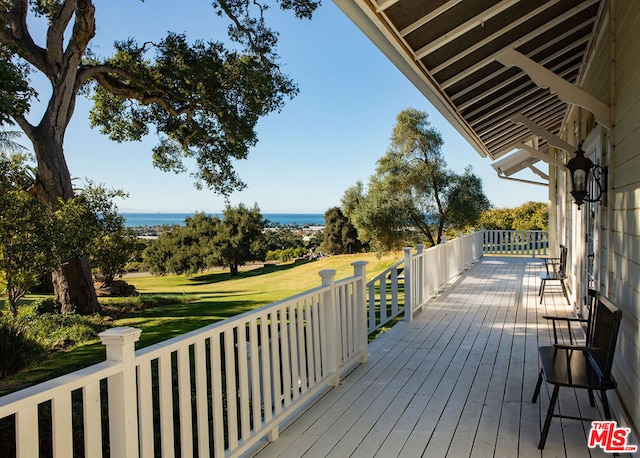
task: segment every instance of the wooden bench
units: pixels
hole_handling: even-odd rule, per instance
[[[543,297],[545,291],[546,283],[554,281],[559,282],[567,302],[570,303],[565,283],[566,277],[566,268],[568,251],[565,245],[560,245],[560,258],[549,258],[545,259],[545,272],[540,273],[541,284],[539,289],[540,303],[542,303]]]
[[[611,420],[611,413],[605,391],[617,388],[617,384],[611,373],[617,338],[622,312],[604,296],[596,295],[590,321],[587,326],[588,331],[584,345],[566,345],[558,343],[548,346],[539,347],[539,353],[541,368],[532,400],[534,404],[537,400],[543,379],[554,387],[542,431],[538,448],[542,450],[544,448],[552,417],[560,417],[585,421],[594,421],[588,418],[554,414],[560,387],[587,389],[591,406],[595,406],[594,391],[599,392],[606,420]]]

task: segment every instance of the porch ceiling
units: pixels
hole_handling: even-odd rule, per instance
[[[578,86],[592,47],[605,0],[333,0],[343,10],[469,142],[481,156],[496,160],[526,143],[539,149],[538,157],[523,155],[523,167],[528,167],[548,154],[549,139],[531,131],[531,122],[557,137],[567,112],[569,97],[564,96],[564,88],[556,89],[557,83]],[[550,90],[537,76],[542,72],[554,80]],[[512,50],[517,50],[516,57],[526,56],[530,61],[523,65],[512,58]],[[523,115],[529,125],[522,122]]]

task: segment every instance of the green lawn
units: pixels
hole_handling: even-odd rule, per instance
[[[237,277],[232,278],[227,271],[218,271],[192,276],[129,276],[126,281],[134,285],[142,296],[161,296],[163,305],[152,307],[126,314],[110,322],[110,326],[132,326],[142,329],[142,334],[137,349],[153,344],[261,306],[277,301],[318,286],[322,283],[318,271],[325,269],[336,269],[336,280],[353,275],[352,261],[368,261],[367,272],[368,280],[383,271],[401,258],[401,254],[396,253],[378,258],[373,254],[334,256],[311,262],[268,266],[242,270]],[[68,350],[53,353],[51,357],[26,371],[0,381],[0,396],[24,385],[39,382],[104,360],[104,348],[96,338]],[[120,299],[101,299],[101,303],[117,308]]]

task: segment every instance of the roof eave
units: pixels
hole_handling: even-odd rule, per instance
[[[427,71],[416,63],[410,56],[410,52],[400,43],[388,29],[386,25],[377,14],[366,3],[359,0],[355,2],[347,0],[332,0],[371,41],[407,78],[441,114],[469,143],[478,153],[482,157],[487,157],[495,159],[486,148],[482,142],[450,103],[446,97],[434,83]]]

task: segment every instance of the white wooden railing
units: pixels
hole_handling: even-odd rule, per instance
[[[443,243],[425,250],[423,245],[418,245],[415,251],[411,248],[404,248],[404,258],[367,282],[368,298],[368,333],[372,334],[402,314],[408,319],[425,304],[427,300],[470,265],[475,262],[483,255],[483,232],[473,232],[463,236],[460,232],[457,238],[448,241],[444,238]],[[408,303],[412,314],[405,313]]]
[[[461,234],[457,238],[423,250],[422,246],[418,245],[416,254],[412,254],[410,249],[406,248],[404,261],[405,267],[405,320],[411,320],[414,314],[418,311],[440,290],[472,264],[482,257],[482,232],[473,232],[465,236]],[[409,277],[409,284],[406,283]]]
[[[535,230],[484,230],[483,250],[484,254],[512,255],[537,256],[543,256],[547,255],[549,242],[548,235],[548,231]]]
[[[405,257],[367,283],[368,297],[368,333],[372,334],[401,315],[408,319],[442,288],[468,266],[476,261],[484,254],[540,256],[548,254],[548,231],[483,230],[464,235],[459,233],[457,238],[448,241],[444,238],[443,243],[425,250],[422,245],[418,245],[415,254],[412,248],[405,248]],[[412,314],[405,314],[405,307],[408,302],[412,310]],[[411,266],[408,274],[406,266]]]
[[[322,285],[309,291],[140,350],[133,350],[141,331],[134,328],[114,328],[99,334],[107,351],[107,361],[79,371],[0,398],[0,420],[13,415],[15,428],[15,455],[20,458],[38,456],[43,446],[45,455],[69,457],[83,454],[87,457],[102,456],[104,450],[113,457],[237,456],[246,452],[267,436],[271,441],[277,438],[279,426],[324,390],[337,385],[344,373],[367,359],[365,295],[366,262],[355,262],[353,276],[339,281],[334,280],[335,270],[321,270]]]
[[[246,453],[266,438],[275,440],[282,425],[324,391],[337,384],[345,373],[367,360],[367,336],[400,315],[409,320],[442,288],[485,253],[525,252],[521,241],[533,255],[546,253],[546,235],[505,235],[504,231],[478,231],[425,250],[422,245],[404,250],[404,258],[366,283],[366,262],[354,262],[354,276],[336,282],[334,269],[321,271],[322,286],[138,351],[134,348],[141,331],[134,328],[114,328],[100,334],[107,356],[106,361],[82,370],[0,398],[0,427],[10,423],[15,444],[0,444],[3,453],[21,458],[43,455],[55,457],[86,456],[138,457],[237,456]]]

